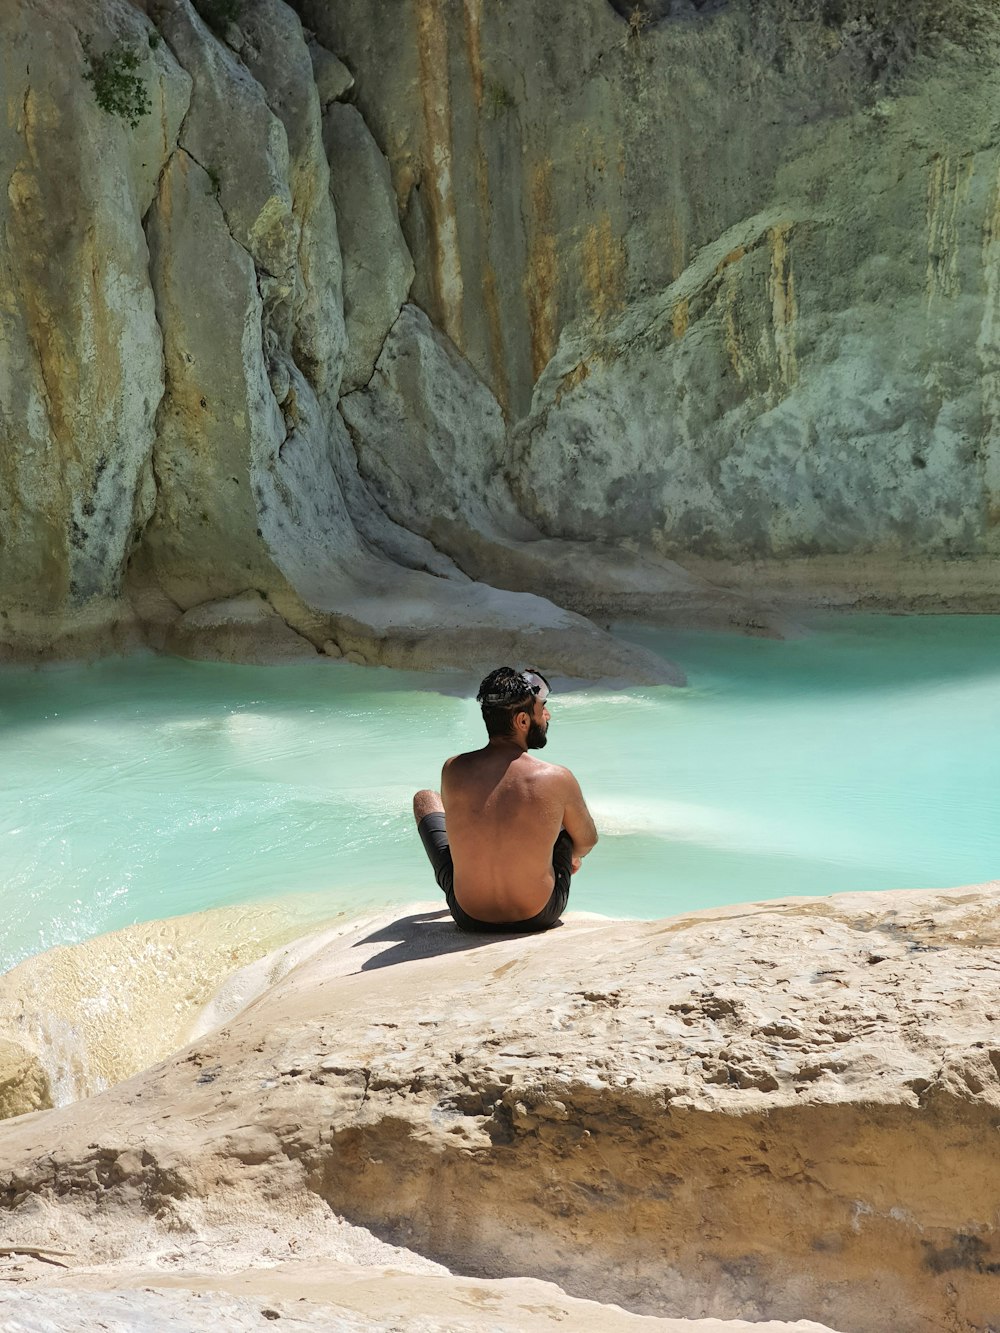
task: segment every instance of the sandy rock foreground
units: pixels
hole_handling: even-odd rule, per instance
[[[1000,1090],[1000,884],[962,890],[789,900],[657,922],[613,922],[579,915],[546,937],[464,937],[434,908],[368,920],[320,950],[230,1022],[144,1074],[81,1103],[0,1125],[0,1329],[261,1327],[267,1323],[348,1329],[741,1328],[715,1320],[803,1320],[844,1333],[985,1331],[997,1317]]]

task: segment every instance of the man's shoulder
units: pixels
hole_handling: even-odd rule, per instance
[[[570,769],[561,765],[538,759],[531,755],[534,775],[539,779],[559,783],[575,782],[576,780]]]
[[[468,777],[474,776],[483,763],[483,751],[462,752],[446,759],[442,767],[442,780],[461,781]]]
[[[453,755],[445,760],[443,767],[446,769],[453,766],[460,766],[477,760],[482,754],[482,750],[476,750]]]

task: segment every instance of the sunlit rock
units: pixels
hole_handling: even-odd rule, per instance
[[[400,228],[388,165],[359,112],[351,105],[335,104],[326,109],[323,120],[324,145],[332,168],[330,173],[344,263],[344,310],[348,341],[344,381],[344,392],[368,383],[386,337],[408,294],[415,270]]]
[[[525,518],[535,502],[513,498],[551,492],[551,476],[535,472],[535,462],[511,456],[502,410],[490,391],[464,358],[415,305],[405,305],[391,329],[372,376],[363,390],[343,396],[340,407],[354,440],[360,473],[386,513],[400,526],[423,536],[471,577],[524,593],[541,587],[552,600],[589,616],[616,617],[647,614],[661,619],[771,631],[780,623],[768,605],[726,594],[671,561],[653,555],[644,557],[605,538],[611,525],[563,542],[546,538],[543,529]],[[585,495],[601,478],[580,476],[566,481],[567,492]]]
[[[0,17],[0,81],[7,109],[0,125],[0,159],[5,186],[0,195],[0,500],[0,642],[24,642],[27,655],[43,655],[64,638],[84,653],[112,643],[125,610],[119,601],[128,554],[150,513],[155,493],[151,464],[163,380],[160,335],[147,275],[148,257],[142,221],[188,104],[192,83],[164,45],[149,46],[149,20],[124,0],[86,5],[71,23],[68,9],[43,16],[26,5],[5,6]],[[91,65],[82,39],[87,38],[94,58],[118,41],[139,52],[151,112],[133,130],[98,105],[86,74]]]
[[[782,900],[653,921],[616,922],[571,913],[561,930],[529,937],[481,937],[473,949],[435,903],[360,921],[305,957],[270,990],[243,988],[250,1007],[215,1011],[216,1026],[171,1058],[97,1097],[0,1126],[0,1195],[6,1243],[75,1252],[73,1280],[102,1287],[159,1285],[149,1274],[167,1267],[180,1286],[294,1258],[316,1264],[349,1262],[365,1244],[367,1263],[434,1264],[478,1278],[539,1277],[571,1295],[653,1317],[807,1321],[867,1333],[990,1323],[998,1248],[993,1137],[1000,1108],[994,977],[1000,968],[996,884],[965,889]],[[272,1270],[259,1289],[277,1298],[284,1280]]]

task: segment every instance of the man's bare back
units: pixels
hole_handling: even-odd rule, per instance
[[[528,922],[544,911],[553,894],[557,876],[553,861],[557,839],[568,852],[573,873],[597,841],[597,833],[576,778],[568,769],[539,760],[527,752],[545,745],[550,713],[545,703],[549,686],[539,674],[502,668],[487,677],[479,694],[491,739],[482,749],[455,756],[444,764],[440,794],[426,790],[416,795],[413,808],[419,825],[426,815],[443,812],[447,832],[443,845],[453,864],[453,893],[461,912],[479,923],[499,925]]]
[[[554,886],[553,845],[564,827],[573,841],[575,862],[593,846],[596,836],[577,781],[567,769],[538,760],[522,750],[490,743],[484,749],[450,758],[444,766],[441,790],[455,869],[455,894],[465,911],[481,920],[496,922],[528,918],[542,910]]]

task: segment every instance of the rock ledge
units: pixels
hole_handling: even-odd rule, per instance
[[[960,890],[785,900],[655,922],[615,922],[579,915],[548,937],[465,938],[433,907],[370,919],[326,946],[229,1023],[153,1069],[88,1101],[0,1126],[0,1187],[7,1243],[71,1251],[68,1271],[48,1285],[224,1287],[220,1274],[252,1269],[257,1288],[279,1299],[280,1263],[357,1260],[345,1237],[366,1237],[364,1262],[466,1274],[478,1282],[515,1276],[555,1281],[570,1298],[611,1303],[662,1328],[679,1319],[813,1320],[844,1333],[912,1333],[988,1327],[997,1270],[995,1137],[1000,1125],[1000,884]],[[41,1264],[10,1256],[0,1276],[24,1282]],[[461,1320],[407,1326],[465,1328]]]

